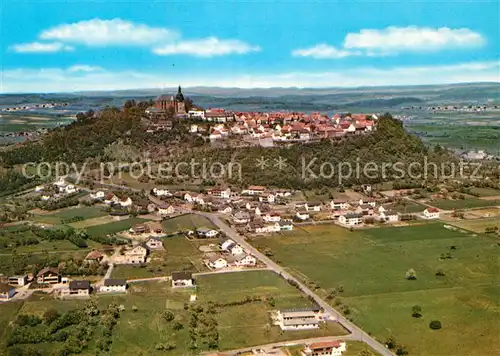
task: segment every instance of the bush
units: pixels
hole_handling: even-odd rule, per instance
[[[53,309],[48,309],[43,315],[44,322],[48,325],[52,324],[54,321],[58,319],[60,315],[59,314],[57,310]]]
[[[434,330],[438,330],[442,328],[441,322],[437,320],[434,320],[430,322],[429,327]]]

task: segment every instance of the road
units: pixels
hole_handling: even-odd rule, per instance
[[[362,341],[371,347],[380,354],[384,356],[394,356],[394,354],[385,346],[380,343],[370,336],[360,328],[348,320],[339,312],[321,298],[296,278],[290,274],[282,267],[263,254],[245,240],[245,238],[234,230],[220,219],[218,215],[210,213],[200,212],[197,211],[192,213],[204,216],[209,219],[227,236],[239,244],[269,267],[269,269],[280,275],[281,277],[295,282],[302,292],[315,300],[315,301],[324,311],[332,316],[350,332],[353,339]]]
[[[253,349],[257,349],[270,350],[283,347],[299,345],[321,342],[338,341],[344,341],[355,340],[352,335],[346,335],[344,336],[336,336],[322,337],[302,339],[293,340],[255,346],[235,350],[225,351],[222,353],[225,355],[236,355]],[[210,355],[215,353],[206,352],[205,355]]]

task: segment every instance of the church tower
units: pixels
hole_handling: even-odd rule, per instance
[[[182,93],[181,87],[179,84],[178,91],[178,92],[175,98],[176,106],[176,114],[186,114],[185,106],[184,97]]]

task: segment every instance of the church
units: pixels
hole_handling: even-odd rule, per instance
[[[184,98],[180,85],[178,88],[178,92],[176,96],[162,95],[157,98],[155,102],[154,108],[157,113],[163,113],[172,112],[176,116],[183,116],[187,114],[186,111]]]

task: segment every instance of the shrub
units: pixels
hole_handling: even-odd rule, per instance
[[[430,322],[429,327],[434,330],[438,330],[442,328],[441,322],[437,320],[434,320]]]

